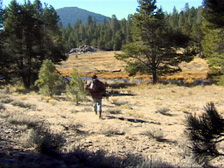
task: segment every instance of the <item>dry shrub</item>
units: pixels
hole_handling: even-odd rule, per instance
[[[133,116],[135,112],[134,110],[129,110],[125,112],[130,116]]]
[[[100,132],[106,136],[111,137],[109,136],[120,135],[125,135],[127,131],[127,129],[125,128],[118,128],[111,125],[106,125],[108,126],[101,127]]]
[[[151,128],[149,129],[143,133],[142,134],[147,136],[151,139],[152,138],[159,142],[163,142],[165,140],[164,135],[161,129],[153,128]]]
[[[168,113],[170,110],[168,107],[163,107],[159,108],[156,112],[157,113],[159,113],[166,116],[172,116],[172,114]]]
[[[123,105],[128,104],[128,101],[123,101],[118,99],[120,98],[117,97],[110,97],[109,100],[112,104],[119,106]]]
[[[2,104],[0,104],[0,111],[4,111],[6,109],[4,105]]]
[[[8,122],[12,123],[10,124],[21,125],[27,125],[28,128],[32,128],[37,126],[40,122],[41,121],[37,118],[30,116],[22,114],[15,114],[8,117]]]
[[[31,136],[32,138],[34,131],[33,133],[33,129],[27,129],[27,128],[26,126],[22,126],[25,128],[20,127],[16,127],[20,130],[24,130],[23,131],[18,139],[20,143],[21,143],[24,148],[29,148],[34,147],[35,144],[34,143],[31,139]]]
[[[111,108],[107,110],[108,113],[113,114],[121,114],[121,112],[122,114],[121,109],[115,108]]]
[[[31,109],[35,110],[36,109],[36,105],[35,105],[29,103],[25,103],[21,101],[16,100],[11,103],[11,104],[15,106],[17,106],[23,108]]]
[[[136,118],[140,118],[144,117],[145,113],[143,111],[139,111],[129,110],[125,112],[127,113],[126,114],[130,116],[132,116]]]
[[[154,158],[152,158],[152,155],[150,158],[146,158],[134,156],[130,161],[129,159],[130,163],[128,164],[132,165],[136,165],[132,167],[141,168],[173,168],[176,167],[168,163],[163,161],[162,159],[158,157]]]
[[[8,96],[1,96],[0,98],[0,102],[6,104],[8,104],[14,101],[14,99],[13,99]]]
[[[115,129],[111,129],[103,131],[102,133],[106,136],[111,137],[109,136],[120,135],[125,135],[125,132],[122,130],[121,130],[114,128]]]
[[[145,113],[141,111],[137,111],[139,112],[136,112],[134,116],[137,118],[143,118],[145,114]]]
[[[44,154],[46,154],[55,157],[59,156],[60,150],[63,145],[64,145],[65,141],[65,140],[61,134],[57,134],[53,133],[42,124],[42,125],[35,127],[35,128],[31,137],[30,136],[30,141],[36,144],[36,150],[41,153]]]

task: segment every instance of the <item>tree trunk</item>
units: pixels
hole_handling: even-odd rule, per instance
[[[153,70],[152,75],[152,80],[153,84],[156,84],[158,79],[156,70]]]
[[[152,63],[151,67],[152,73],[152,80],[153,84],[156,84],[158,79],[157,74],[156,60],[155,58],[157,57],[155,55],[152,59]]]
[[[31,85],[30,82],[30,78],[31,77],[27,76],[28,75],[23,73],[21,76],[22,76],[23,83],[25,88],[28,89],[29,89]]]

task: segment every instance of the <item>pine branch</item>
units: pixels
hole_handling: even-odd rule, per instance
[[[195,156],[197,162],[202,163],[213,159],[219,156],[224,156],[224,154],[219,152],[216,145],[221,142],[224,141],[224,137],[223,139],[218,139],[224,136],[224,123],[222,118],[218,113],[215,107],[214,103],[208,103],[204,108],[206,112],[201,116],[198,117],[194,114],[193,116],[192,114],[187,117],[188,136],[192,143],[192,150]]]
[[[223,141],[224,141],[224,137],[223,139],[221,139],[213,142],[215,143],[219,143]]]

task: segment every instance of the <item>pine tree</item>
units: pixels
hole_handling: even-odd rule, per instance
[[[214,24],[208,23],[210,22],[205,21],[202,28],[204,35],[205,33],[204,38],[202,42],[203,52],[203,53],[208,62],[210,68],[209,72],[210,76],[211,76],[217,80],[219,75],[223,74],[223,65],[224,61],[223,52],[224,51],[218,50],[218,44],[222,43],[223,42],[223,38],[224,37],[220,36],[222,30],[219,28],[214,28]]]
[[[4,11],[2,5],[2,1],[0,0],[0,64],[1,70],[0,75],[2,75],[6,77],[7,75],[8,67],[9,63],[7,55],[4,51],[4,45],[5,35],[3,27],[3,21]]]
[[[4,41],[4,51],[8,54],[11,64],[10,68],[13,70],[17,68],[17,71],[14,71],[18,77],[21,77],[25,87],[28,88],[33,85],[38,76],[38,72],[42,64],[45,59],[49,59],[56,63],[66,59],[67,57],[65,54],[63,44],[62,35],[58,25],[58,17],[56,12],[52,6],[43,8],[41,3],[39,0],[35,0],[33,4],[29,1],[27,1],[22,5],[18,4],[16,0],[12,0],[8,8],[7,6],[5,9],[4,22],[3,24],[6,37]]]
[[[53,96],[57,91],[56,88],[60,83],[60,78],[52,61],[50,60],[45,60],[42,65],[40,69],[39,74],[38,80],[36,80],[35,85],[38,86],[41,94],[49,96]]]
[[[223,22],[224,17],[224,13],[223,8],[224,10],[224,5],[223,1],[219,0],[204,0],[204,3],[203,16],[206,20],[203,27],[203,31],[205,35],[202,45],[203,47],[203,52],[205,56],[208,60],[208,63],[210,67],[210,76],[215,79],[218,80],[220,79],[220,75],[224,75],[223,69],[224,67],[224,59],[223,55],[224,51],[224,20]],[[221,81],[218,83],[223,83],[222,81],[223,77],[221,77]]]
[[[139,0],[139,8],[137,9],[138,13],[133,16],[133,38],[135,41],[123,47],[124,54],[117,54],[115,58],[122,60],[126,62],[128,66],[125,70],[129,71],[132,75],[139,71],[145,73],[152,74],[152,80],[155,84],[158,80],[158,74],[169,73],[175,71],[172,67],[176,65],[184,59],[189,58],[176,53],[176,46],[185,44],[185,40],[181,34],[176,34],[166,25],[165,16],[161,9],[156,8],[156,0]],[[182,42],[177,45],[177,41]]]
[[[3,16],[4,12],[3,11],[3,7],[2,0],[0,0],[0,31],[2,29],[3,25]]]
[[[66,95],[67,99],[71,101],[77,103],[75,104],[79,104],[80,101],[82,101],[86,100],[87,93],[84,87],[84,83],[82,79],[79,75],[77,70],[75,69],[74,68],[72,75],[71,74],[71,79],[67,85],[66,86]]]
[[[204,9],[203,15],[207,21],[219,27],[223,28],[224,26],[224,4],[223,0],[205,0],[203,1]]]

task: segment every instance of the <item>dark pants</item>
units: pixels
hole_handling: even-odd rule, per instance
[[[102,99],[93,99],[94,103],[93,105],[95,113],[97,114],[97,112],[99,112],[99,116],[101,119],[102,107]]]

